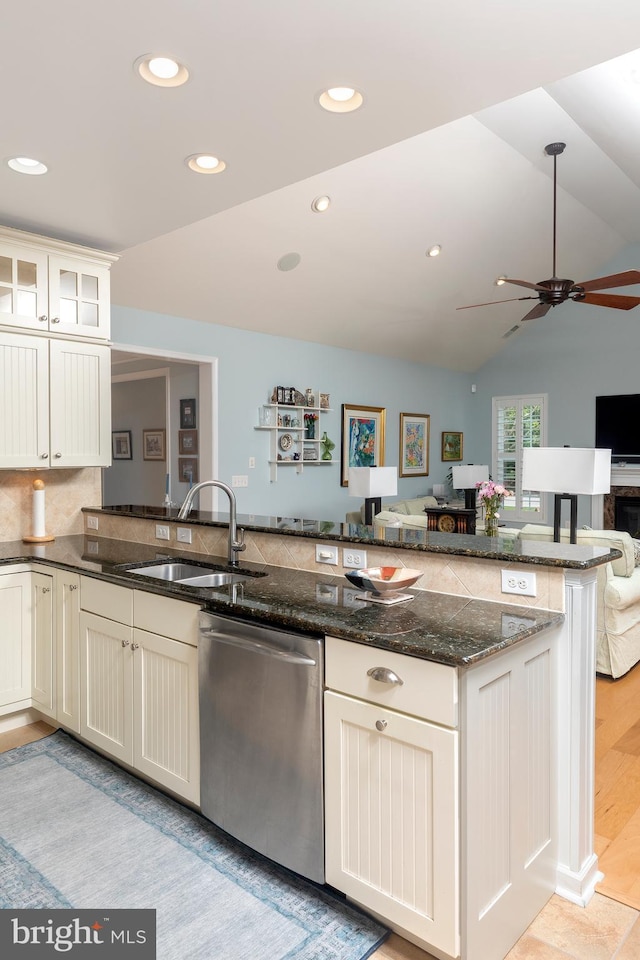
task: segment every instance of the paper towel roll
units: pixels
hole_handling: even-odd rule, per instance
[[[46,537],[45,518],[45,492],[43,480],[35,480],[33,484],[32,534],[32,537],[41,538]]]

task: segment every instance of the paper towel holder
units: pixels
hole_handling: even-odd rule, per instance
[[[34,531],[38,529],[41,525],[44,530],[44,491],[45,485],[42,480],[38,479],[33,481],[33,512],[32,521]],[[22,537],[24,543],[41,543],[50,542],[55,540],[54,536],[45,534],[39,535],[35,534]]]

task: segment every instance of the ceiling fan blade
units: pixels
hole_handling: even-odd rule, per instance
[[[517,298],[510,298],[505,300],[474,304],[456,308],[458,310],[467,309],[489,305],[492,305],[502,303],[518,301],[522,300],[537,299],[537,297],[521,297]]]
[[[552,305],[548,304],[540,303],[535,307],[526,315],[522,318],[521,322],[525,321],[539,318],[543,316],[550,310]]]
[[[521,280],[504,277],[504,282],[521,286],[534,290],[545,291],[549,289],[539,284]]]
[[[589,291],[605,289],[640,283],[640,271],[636,270],[631,270],[616,274],[603,277],[579,283],[573,286],[578,287],[585,291]]]
[[[601,294],[596,292],[594,293],[586,293],[574,302],[583,303],[618,309],[629,310],[640,304],[640,297],[636,297],[610,294]]]

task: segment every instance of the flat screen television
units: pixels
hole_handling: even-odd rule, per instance
[[[596,448],[612,449],[612,462],[640,462],[640,394],[627,395],[596,396],[595,443]]]

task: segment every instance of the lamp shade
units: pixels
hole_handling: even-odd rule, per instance
[[[455,489],[470,489],[475,488],[477,483],[483,482],[489,480],[489,469],[488,465],[468,464],[452,466],[452,484]]]
[[[523,489],[532,491],[595,495],[610,492],[611,468],[611,450],[606,449],[563,447],[540,447],[538,448],[524,448],[523,453],[523,466],[522,483]]]
[[[357,496],[361,498],[379,498],[383,496],[391,496],[397,494],[397,467],[350,467],[348,473],[348,487],[350,496]]]

